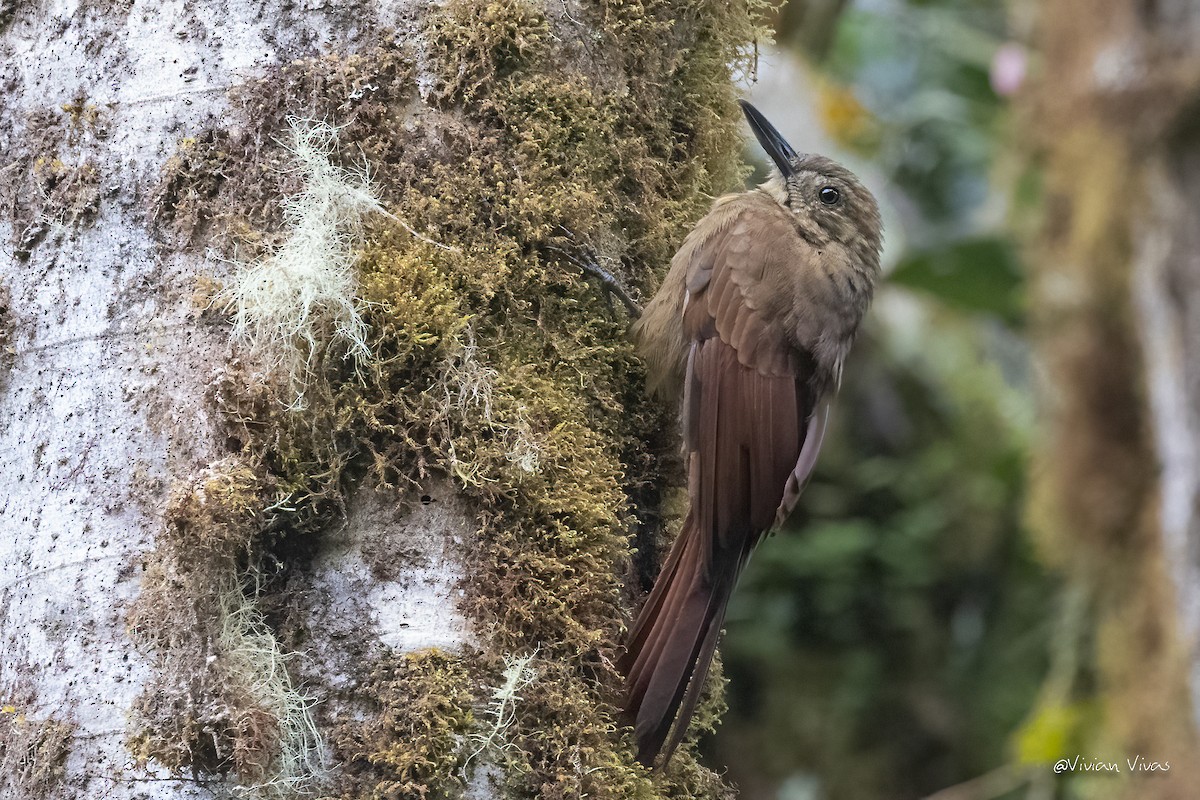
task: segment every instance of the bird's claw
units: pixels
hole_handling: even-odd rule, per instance
[[[598,280],[604,293],[605,300],[611,312],[612,306],[611,299],[614,294],[622,303],[629,315],[636,320],[642,315],[642,308],[631,296],[616,277],[601,265],[594,251],[589,246],[584,246],[574,253],[560,247],[552,246],[550,247],[581,269],[585,274]]]

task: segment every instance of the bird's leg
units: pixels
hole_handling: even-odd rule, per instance
[[[643,311],[642,307],[633,299],[617,278],[601,266],[592,251],[588,249],[583,252],[583,258],[574,261],[583,271],[599,281],[611,306],[611,295],[616,295],[632,318],[636,319],[640,317]]]
[[[591,247],[584,246],[579,249],[577,254],[551,244],[549,248],[559,253],[582,270],[586,274],[598,280],[611,310],[611,296],[615,295],[621,301],[630,317],[637,319],[642,315],[642,308],[631,296],[616,277],[602,266]],[[566,231],[567,235],[574,239],[573,235]]]

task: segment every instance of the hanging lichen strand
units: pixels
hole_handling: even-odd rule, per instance
[[[472,547],[466,609],[476,622],[483,652],[392,655],[365,669],[355,699],[372,713],[322,731],[334,753],[332,797],[457,797],[480,764],[491,764],[513,796],[614,798],[723,797],[730,791],[685,748],[662,777],[638,767],[614,717],[618,682],[610,662],[626,613],[622,589],[633,531],[676,518],[660,487],[676,484],[670,410],[648,401],[625,331],[627,320],[566,256],[589,248],[629,285],[652,290],[685,232],[716,194],[740,182],[738,119],[730,73],[746,63],[761,32],[759,2],[540,4],[512,0],[482,4],[455,0],[419,15],[413,31],[383,34],[375,47],[291,63],[232,95],[238,125],[186,141],[167,165],[154,210],[161,233],[186,246],[208,246],[242,261],[279,243],[282,199],[303,190],[302,175],[280,171],[290,115],[335,125],[342,168],[368,178],[387,215],[370,216],[355,267],[356,303],[367,332],[357,359],[345,360],[334,342],[319,357],[299,408],[290,381],[257,379],[252,368],[234,363],[216,391],[241,460],[253,472],[262,506],[257,544],[236,541],[238,564],[303,537],[316,537],[336,517],[351,482],[412,489],[433,476],[449,476],[479,511],[480,527]],[[721,705],[718,676],[696,728],[713,725]],[[141,756],[153,759],[164,737],[138,736]],[[201,280],[201,305],[221,288]],[[166,762],[180,768],[186,748],[174,748]]]

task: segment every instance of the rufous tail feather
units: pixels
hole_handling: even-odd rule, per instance
[[[688,529],[695,524],[690,514],[632,630],[626,652],[619,666],[627,677],[626,715],[636,731],[638,761],[650,767],[661,751],[665,764],[682,740],[699,699],[716,646],[726,607],[743,559],[731,559],[722,566],[698,551],[704,538]]]

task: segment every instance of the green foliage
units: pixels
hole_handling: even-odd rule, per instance
[[[1023,281],[1013,243],[1010,239],[998,236],[984,236],[950,242],[940,247],[906,253],[889,276],[889,282],[927,293],[948,306],[971,312],[989,313],[1012,324],[1018,323],[1022,316]]]
[[[853,86],[883,127],[875,158],[917,206],[918,214],[906,219],[906,229],[920,239],[953,232],[971,224],[972,216],[990,192],[988,180],[1004,110],[987,81],[990,56],[1000,44],[1005,22],[1003,7],[981,4],[966,8],[954,3],[936,2],[920,4],[901,3],[882,9],[850,8],[837,25],[825,67],[834,77]]]

